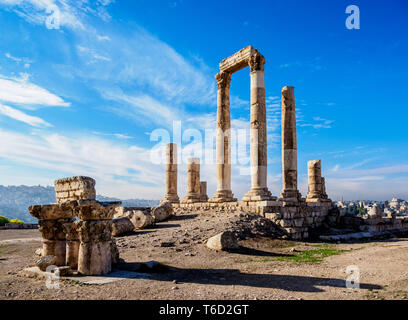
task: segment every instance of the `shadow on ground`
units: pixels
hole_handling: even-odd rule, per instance
[[[304,292],[323,292],[326,291],[318,287],[333,287],[346,289],[346,279],[325,278],[276,274],[265,274],[243,273],[236,269],[206,269],[180,268],[162,265],[154,271],[140,269],[140,263],[122,263],[117,269],[129,271],[146,272],[150,275],[149,279],[157,281],[172,281],[176,280],[178,284],[189,283],[208,285],[239,286],[246,286],[260,288],[280,289],[289,291]],[[365,289],[378,290],[383,288],[381,286],[374,284],[360,283],[360,289]]]

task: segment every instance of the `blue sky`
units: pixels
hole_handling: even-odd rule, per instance
[[[89,175],[97,179],[97,193],[124,198],[160,199],[164,193],[164,166],[151,162],[150,151],[158,142],[151,140],[151,133],[160,129],[172,132],[173,121],[181,121],[182,132],[191,129],[215,129],[216,85],[214,77],[220,61],[247,45],[256,47],[266,58],[265,72],[268,124],[268,183],[273,195],[281,192],[280,102],[281,88],[286,85],[295,86],[298,125],[299,187],[304,196],[307,190],[307,160],[321,159],[328,192],[332,199],[388,199],[394,196],[408,199],[407,89],[408,57],[408,5],[405,0],[385,1],[307,1],[299,0],[242,2],[238,1],[109,1],[0,0],[0,185],[51,185],[55,179],[73,175]],[[231,86],[231,112],[233,128],[249,129],[249,72],[247,68],[233,75]],[[240,198],[250,187],[250,176],[243,173],[241,164],[233,167],[232,189]],[[345,25],[346,17],[345,8],[351,4],[360,6],[360,30],[348,30]],[[210,197],[216,190],[215,164],[202,165],[201,179],[207,181]],[[46,23],[55,5],[60,11],[59,29],[48,29]],[[183,163],[179,169],[179,195],[184,196],[186,188],[186,169]],[[188,150],[188,138],[181,146]]]

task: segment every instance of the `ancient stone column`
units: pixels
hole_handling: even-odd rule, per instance
[[[251,98],[250,96],[251,109],[250,114],[251,120],[250,143],[251,177],[251,190],[243,197],[243,201],[251,201],[268,200],[272,199],[271,193],[268,191],[267,184],[267,135],[266,112],[265,94],[264,73],[264,67],[265,59],[260,53],[256,52],[249,59],[251,83]]]
[[[282,159],[283,181],[283,187],[281,195],[282,200],[291,201],[296,201],[300,200],[301,196],[297,188],[297,145],[296,122],[294,87],[286,86],[282,90],[282,106],[281,125],[282,147]]]
[[[321,166],[321,160],[312,160],[308,162],[308,194],[306,200],[309,201],[313,201],[320,200],[322,197],[322,189]]]
[[[115,208],[119,206],[121,202],[100,202],[92,200],[78,200],[77,215],[81,220],[78,224],[78,231],[80,243],[78,255],[78,272],[84,275],[102,275],[111,272],[113,258],[112,253],[114,245],[111,238],[112,230],[112,218],[115,212]]]
[[[79,225],[79,221],[75,221],[77,222],[72,222],[63,224],[63,228],[66,236],[66,265],[70,267],[73,270],[77,270],[78,266],[78,261],[79,247],[80,245],[78,229]]]
[[[231,137],[230,127],[231,129],[230,116],[230,105],[229,94],[231,75],[229,72],[221,72],[215,75],[217,82],[217,121],[216,144],[217,179],[217,189],[216,193],[211,200],[213,202],[218,202],[237,201],[233,197],[231,189],[231,147],[230,143]]]
[[[200,201],[202,202],[206,202],[208,201],[207,190],[207,182],[205,181],[201,181],[200,184]]]
[[[179,203],[179,198],[177,192],[177,177],[178,171],[177,173],[178,168],[177,163],[177,144],[173,143],[166,144],[166,194],[162,202],[167,201],[174,203]]]
[[[32,216],[38,219],[39,229],[42,235],[43,241],[43,245],[42,256],[56,256],[56,266],[62,266],[66,265],[66,236],[63,227],[64,224],[74,222],[74,212],[71,207],[66,204],[50,204],[46,205],[34,205],[27,208]]]
[[[184,199],[184,202],[199,202],[200,200],[200,159],[198,158],[189,158],[187,159],[188,163],[187,170],[188,170],[187,175],[187,193]]]

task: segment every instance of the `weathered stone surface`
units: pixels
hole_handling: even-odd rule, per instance
[[[119,254],[119,250],[116,243],[115,239],[112,239],[111,242],[111,249],[112,265],[115,265],[119,263],[120,256]]]
[[[217,83],[217,119],[216,142],[216,156],[217,178],[217,189],[216,193],[210,201],[215,202],[222,202],[237,201],[233,197],[231,189],[231,133],[230,106],[229,93],[231,77],[231,72],[222,71],[215,76]]]
[[[173,143],[166,144],[166,194],[163,201],[167,201],[176,203],[180,201],[177,193],[177,179],[178,171],[177,173],[178,168],[177,159],[177,144]]]
[[[43,256],[55,256],[56,260],[55,265],[60,266],[61,266],[65,265],[66,259],[66,241],[64,240],[48,240],[44,239],[43,242],[43,248],[42,252]]]
[[[38,221],[39,227],[39,231],[41,232],[43,239],[52,240],[64,240],[66,239],[66,235],[63,226],[64,224],[69,223],[73,221],[73,218],[67,218],[67,219],[45,220],[40,220]]]
[[[163,203],[156,207],[152,209],[152,215],[154,218],[156,222],[163,221],[169,218],[173,215],[173,207],[171,203],[169,202],[163,202]]]
[[[115,208],[120,206],[121,202],[117,201],[118,202],[101,202],[93,200],[78,200],[75,208],[77,217],[82,220],[86,221],[93,220],[111,220],[115,212]]]
[[[38,248],[37,250],[36,248],[35,254],[39,256],[42,256],[42,251],[43,249],[42,248]]]
[[[78,224],[78,230],[79,238],[81,243],[98,242],[103,241],[101,242],[106,242],[111,240],[112,230],[112,220],[91,220],[89,221],[80,221]]]
[[[297,188],[297,144],[296,121],[295,99],[294,94],[294,87],[286,86],[282,89],[282,118],[281,122],[282,138],[282,169],[283,187],[281,197],[284,201],[300,201],[301,196]]]
[[[207,247],[214,250],[220,250],[237,249],[239,246],[236,239],[233,234],[233,233],[229,231],[226,231],[209,238],[206,244]]]
[[[154,224],[155,219],[151,214],[144,211],[139,210],[135,210],[130,220],[133,225],[135,230],[142,229],[143,229],[150,226]]]
[[[113,218],[122,218],[124,217],[129,219],[134,226],[134,230],[143,229],[154,224],[154,218],[151,213],[153,209],[150,207],[117,207]],[[166,201],[162,201],[163,204]]]
[[[205,181],[200,181],[200,202],[204,202],[208,201],[207,188],[207,182]]]
[[[75,204],[71,203],[70,205],[47,204],[45,205],[34,205],[28,207],[29,213],[34,217],[40,220],[51,220],[71,218],[75,216],[75,212],[72,208]]]
[[[73,200],[86,199],[91,200],[95,200],[96,195],[95,186],[95,180],[89,177],[79,176],[75,176],[77,177],[72,177],[60,179],[55,181],[54,183],[56,195],[57,203],[62,203]]]
[[[184,202],[199,202],[200,200],[200,159],[198,158],[188,158],[187,163],[187,193],[183,201]]]
[[[63,223],[62,222],[62,227],[63,231],[65,234],[65,239],[67,240],[74,241],[78,241],[79,239],[78,229],[79,225],[79,221],[69,221],[71,222]]]
[[[117,218],[112,220],[112,236],[116,237],[117,236],[123,235],[131,232],[134,230],[134,226],[130,220],[128,218],[124,217],[122,218]]]
[[[81,243],[79,249],[78,268],[78,272],[84,275],[101,275],[106,274],[110,272],[112,267],[112,243],[110,240],[103,242],[95,242]]]
[[[55,256],[49,255],[47,255],[40,258],[40,259],[36,261],[36,266],[38,266],[41,271],[46,271],[47,266],[56,265],[56,260],[57,260]]]
[[[323,186],[322,188],[321,169],[321,160],[312,160],[308,162],[308,194],[306,199],[307,201],[314,200],[318,200],[322,199],[322,194]]]
[[[70,267],[73,270],[77,270],[78,264],[78,259],[80,242],[78,240],[74,241],[67,241],[66,244],[66,265]]]

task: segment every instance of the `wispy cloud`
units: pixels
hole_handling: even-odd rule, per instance
[[[331,128],[331,124],[335,121],[334,120],[330,120],[319,117],[315,117],[312,119],[316,122],[314,123],[300,123],[299,126],[302,127],[313,127],[314,129],[327,128]]]
[[[53,126],[49,123],[38,117],[32,116],[29,115],[19,110],[10,107],[5,105],[0,104],[0,114],[30,125],[30,126],[37,127],[49,127]]]
[[[32,108],[36,106],[53,106],[66,107],[70,106],[70,103],[66,102],[58,96],[41,87],[29,82],[26,75],[19,78],[10,78],[0,75],[0,101],[5,102],[19,104],[27,107],[28,108]]]

